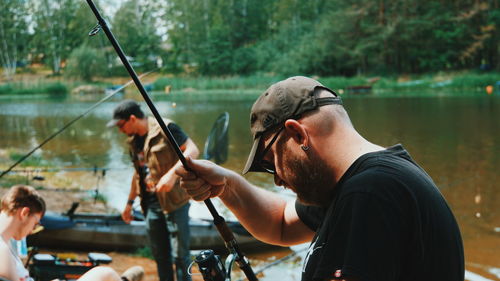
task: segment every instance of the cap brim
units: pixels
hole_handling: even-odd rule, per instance
[[[113,119],[107,123],[106,126],[109,128],[116,126],[119,120],[120,119]]]
[[[245,166],[242,172],[243,175],[249,172],[255,171],[259,171],[261,170],[257,168],[254,162],[255,158],[260,142],[261,136],[260,136],[255,139],[247,161]]]

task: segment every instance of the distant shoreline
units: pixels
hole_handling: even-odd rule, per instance
[[[492,94],[500,94],[500,72],[482,72],[470,70],[459,72],[448,72],[430,73],[418,75],[401,74],[397,75],[380,76],[326,77],[311,76],[341,94],[348,96],[361,95],[365,93],[358,89],[366,89],[369,95],[374,93],[381,97],[396,92],[405,93],[446,91],[450,95],[460,95],[464,92],[486,93],[486,87],[493,91]],[[218,95],[253,96],[259,94],[270,85],[285,78],[281,76],[275,76],[266,74],[247,76],[199,77],[177,76],[154,73],[141,80],[143,84],[148,86],[150,94],[162,97],[174,96]],[[11,82],[4,81],[0,82],[0,99],[10,99],[19,97],[25,99],[47,97],[58,97],[71,96],[71,92],[74,88],[84,85],[91,85],[101,89],[122,84],[131,79],[127,76],[119,77],[99,78],[92,82],[79,81],[66,79],[62,76],[52,78],[47,76],[30,74],[23,78],[23,74],[18,74],[18,78]],[[132,95],[139,93],[133,84],[125,89],[125,95]]]

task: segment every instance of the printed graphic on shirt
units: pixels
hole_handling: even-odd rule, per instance
[[[307,265],[309,261],[309,258],[313,255],[316,250],[323,248],[323,247],[325,243],[321,244],[320,246],[316,246],[317,239],[315,241],[310,244],[312,245],[310,245],[305,258],[304,261],[302,271],[304,273],[306,271]]]

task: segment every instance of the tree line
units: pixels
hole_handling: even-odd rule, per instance
[[[159,65],[168,73],[215,76],[234,75],[249,75],[257,73],[320,75],[327,76],[367,74],[417,73],[467,69],[500,70],[500,0],[374,0],[168,0],[128,0],[116,2],[120,5],[114,14],[104,13],[116,37],[137,68],[149,68]],[[14,75],[17,67],[33,63],[41,63],[49,67],[54,74],[78,72],[86,67],[102,74],[116,75],[122,69],[104,33],[91,39],[86,35],[97,22],[84,0],[1,0],[0,5],[0,59],[5,75]],[[101,11],[112,2],[95,0]]]

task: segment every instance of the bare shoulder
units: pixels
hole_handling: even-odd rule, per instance
[[[15,263],[12,255],[9,248],[5,243],[1,242],[0,243],[0,260],[2,261],[0,264],[0,277],[7,278],[7,280],[18,280],[16,279],[17,277],[15,271]]]
[[[3,261],[8,260],[12,260],[12,255],[8,246],[5,242],[1,241],[0,242],[0,259]]]

